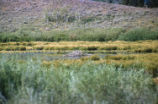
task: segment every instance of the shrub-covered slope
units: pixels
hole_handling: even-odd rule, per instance
[[[94,28],[98,27],[102,28],[113,27],[121,27],[125,28],[140,27],[153,27],[158,26],[158,9],[155,8],[153,9],[138,8],[134,7],[114,4],[110,4],[102,2],[91,1],[87,0],[26,0],[1,0],[0,3],[0,32],[9,31],[14,32],[20,30],[26,30],[43,32],[44,31],[49,31],[53,29],[73,29],[82,27],[87,28],[94,27]]]

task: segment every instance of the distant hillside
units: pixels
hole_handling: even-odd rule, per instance
[[[0,32],[8,31],[13,32],[18,31],[21,29],[29,29],[32,31],[48,31],[54,29],[65,29],[86,28],[94,28],[98,27],[102,28],[117,27],[127,28],[140,27],[150,27],[150,28],[158,26],[158,9],[156,8],[151,9],[149,8],[137,8],[135,7],[116,4],[111,4],[103,2],[92,1],[88,0],[26,0],[0,0]]]

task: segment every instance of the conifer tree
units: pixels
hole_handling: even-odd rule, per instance
[[[96,1],[101,1],[111,3],[118,3],[126,5],[136,6],[140,7],[144,6],[144,0],[93,0]],[[149,5],[147,6],[152,7],[158,7],[158,0],[149,0]]]

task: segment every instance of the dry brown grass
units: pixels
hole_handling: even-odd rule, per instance
[[[28,50],[62,50],[86,50],[93,51],[91,50],[104,51],[118,51],[129,52],[146,53],[158,52],[158,41],[156,40],[154,41],[144,41],[130,42],[120,41],[98,42],[90,42],[86,41],[68,42],[63,42],[65,41],[59,42],[16,42],[0,43],[0,51],[5,51],[3,50],[12,51],[16,51],[21,50],[17,47],[25,47],[27,51]]]

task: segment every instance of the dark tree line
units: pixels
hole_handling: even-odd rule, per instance
[[[101,1],[111,3],[117,3],[126,5],[139,6],[141,7],[144,6],[145,0],[93,0],[96,1]],[[149,1],[148,6],[151,7],[158,7],[158,0],[146,0]]]

